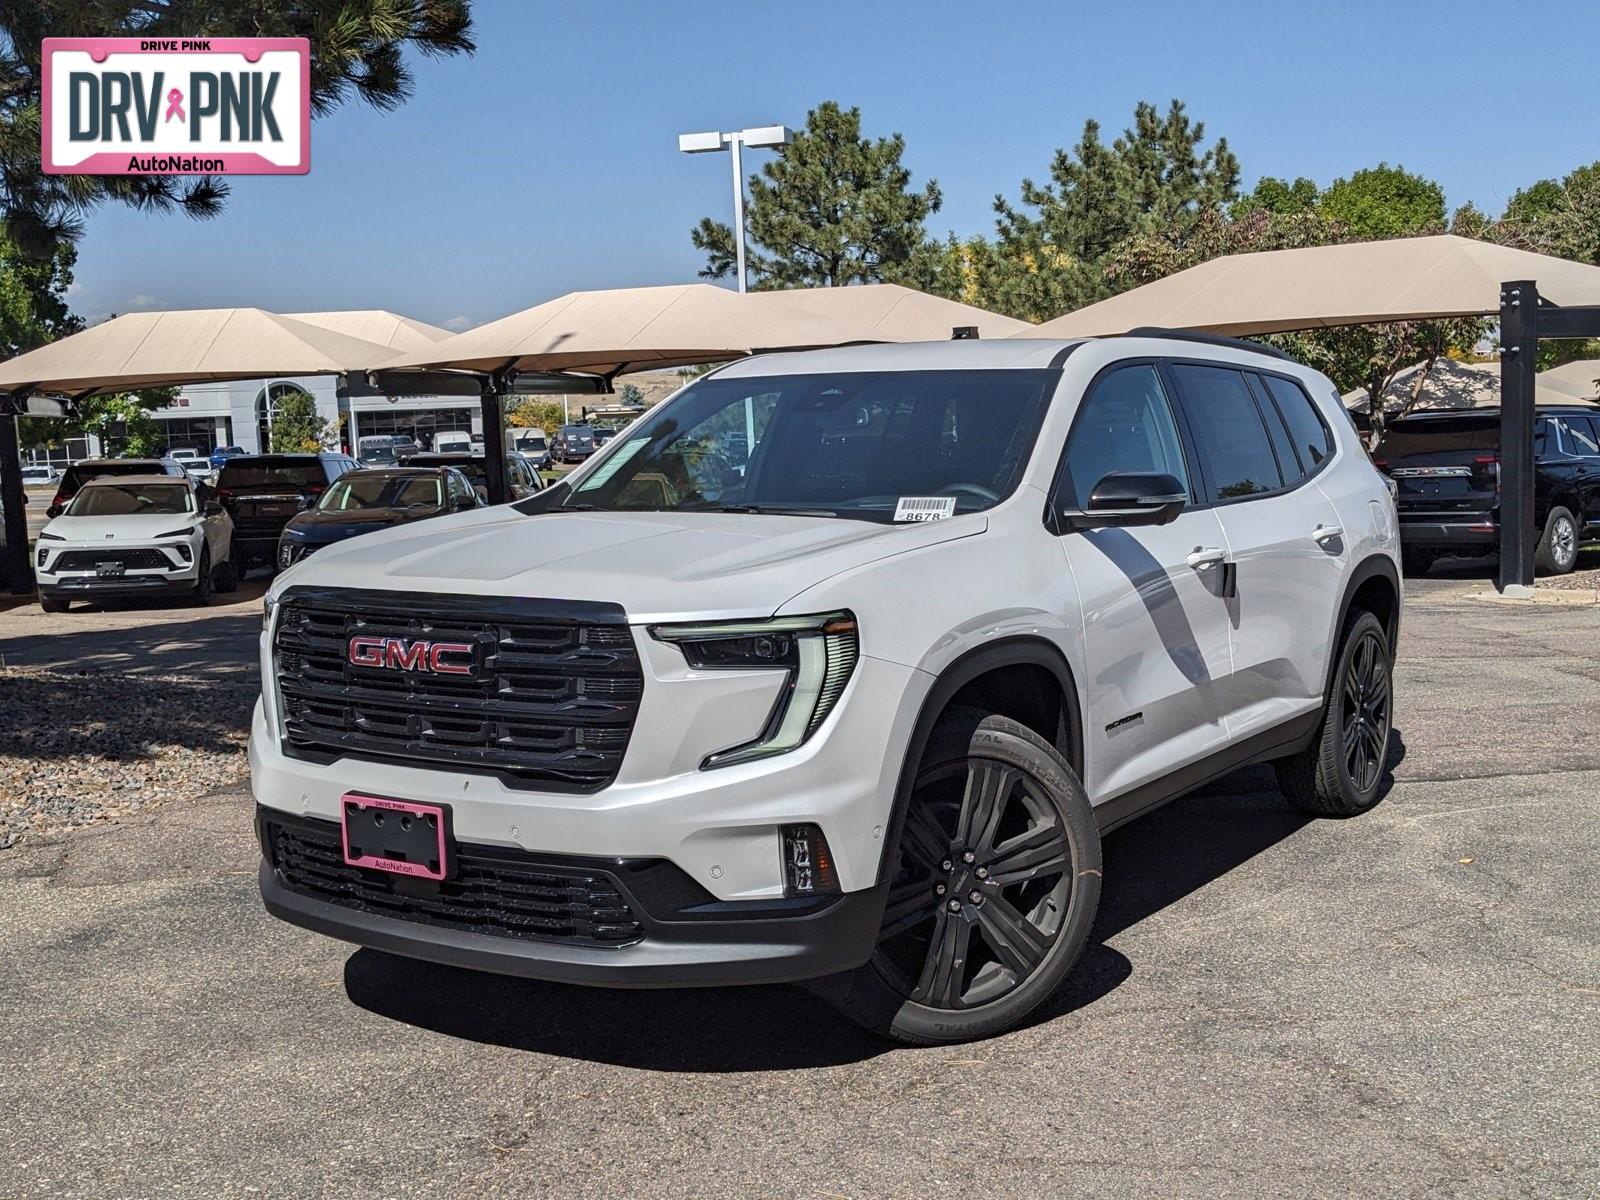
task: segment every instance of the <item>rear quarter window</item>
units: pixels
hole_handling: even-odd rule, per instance
[[[1334,445],[1332,432],[1322,419],[1310,397],[1296,382],[1277,376],[1261,376],[1271,397],[1289,430],[1290,438],[1307,472],[1313,472],[1333,453]]]

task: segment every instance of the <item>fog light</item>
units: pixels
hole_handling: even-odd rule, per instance
[[[812,824],[783,826],[781,832],[786,897],[833,894],[840,891],[836,870],[826,839],[819,827]]]
[[[186,564],[192,561],[192,557],[190,547],[186,544],[181,544],[174,547],[178,554],[182,562]]]
[[[37,551],[36,562],[38,567],[42,568],[45,564],[48,552],[46,549],[41,547]]]

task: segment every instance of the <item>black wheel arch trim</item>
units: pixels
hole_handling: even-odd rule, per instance
[[[1332,633],[1328,663],[1326,669],[1323,693],[1325,705],[1331,692],[1343,632],[1347,624],[1356,592],[1374,578],[1385,578],[1393,590],[1395,600],[1392,613],[1384,628],[1392,661],[1397,652],[1403,599],[1399,568],[1388,555],[1375,554],[1363,560],[1353,569],[1345,584]]]
[[[1029,635],[1015,635],[969,650],[947,666],[939,675],[920,706],[899,772],[876,879],[880,884],[886,881],[897,855],[902,826],[919,765],[939,717],[959,691],[968,684],[993,670],[1022,665],[1042,667],[1056,679],[1067,705],[1063,746],[1061,735],[1049,739],[1081,776],[1083,757],[1081,701],[1073,671],[1059,647],[1045,638]]]

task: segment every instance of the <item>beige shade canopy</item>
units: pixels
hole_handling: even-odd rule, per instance
[[[1240,336],[1367,323],[1497,314],[1502,282],[1534,279],[1543,298],[1562,306],[1600,304],[1600,268],[1449,234],[1223,256],[1041,324],[1021,336],[1061,338],[1116,335],[1146,325]]]
[[[897,341],[949,340],[955,327],[975,327],[980,338],[1003,338],[1035,328],[1027,322],[895,284],[862,284],[839,287],[801,288],[750,293],[746,298],[755,308],[781,315],[796,312],[807,312],[844,321],[866,330],[874,340]]]
[[[282,314],[291,319],[384,346],[398,353],[422,350],[453,335],[449,330],[382,309],[367,309]]]
[[[1540,391],[1554,391],[1568,398],[1595,402],[1600,396],[1600,359],[1587,359],[1571,362],[1540,373],[1536,376],[1536,383]]]
[[[749,297],[709,284],[692,284],[574,292],[457,335],[422,351],[408,353],[384,365],[389,368],[452,368],[484,372],[510,368],[524,373],[566,371],[608,374],[731,359],[764,350],[812,348],[880,338],[864,326],[799,310],[788,311],[748,304]]]
[[[255,308],[234,308],[125,314],[0,364],[0,393],[25,389],[48,394],[80,395],[148,387],[174,386],[197,381],[340,373],[377,367],[395,355],[388,347]]]
[[[1423,383],[1414,411],[1460,410],[1500,406],[1500,365],[1496,362],[1464,362],[1443,358],[1435,362]],[[1423,364],[1417,363],[1398,372],[1383,391],[1384,410],[1392,413],[1411,403],[1412,389]],[[1536,378],[1535,403],[1539,405],[1572,404],[1577,400],[1571,393],[1547,386],[1546,373]],[[1358,412],[1369,412],[1368,392],[1360,387],[1342,396],[1346,408]],[[1591,386],[1589,400],[1595,395]]]

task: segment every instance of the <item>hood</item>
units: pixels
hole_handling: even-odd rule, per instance
[[[287,523],[286,532],[302,535],[311,541],[328,541],[367,533],[390,526],[439,516],[438,510],[414,511],[400,509],[368,509],[342,512],[309,510],[298,513]]]
[[[153,540],[164,534],[194,526],[200,518],[197,513],[105,516],[59,517],[53,519],[44,527],[44,531],[72,542],[100,544]]]
[[[984,532],[988,520],[981,512],[935,522],[895,525],[799,516],[705,513],[552,513],[525,515],[501,506],[376,532],[317,553],[284,574],[275,590],[302,585],[598,601],[622,604],[634,623],[775,613],[790,598],[833,575],[883,559]]]

